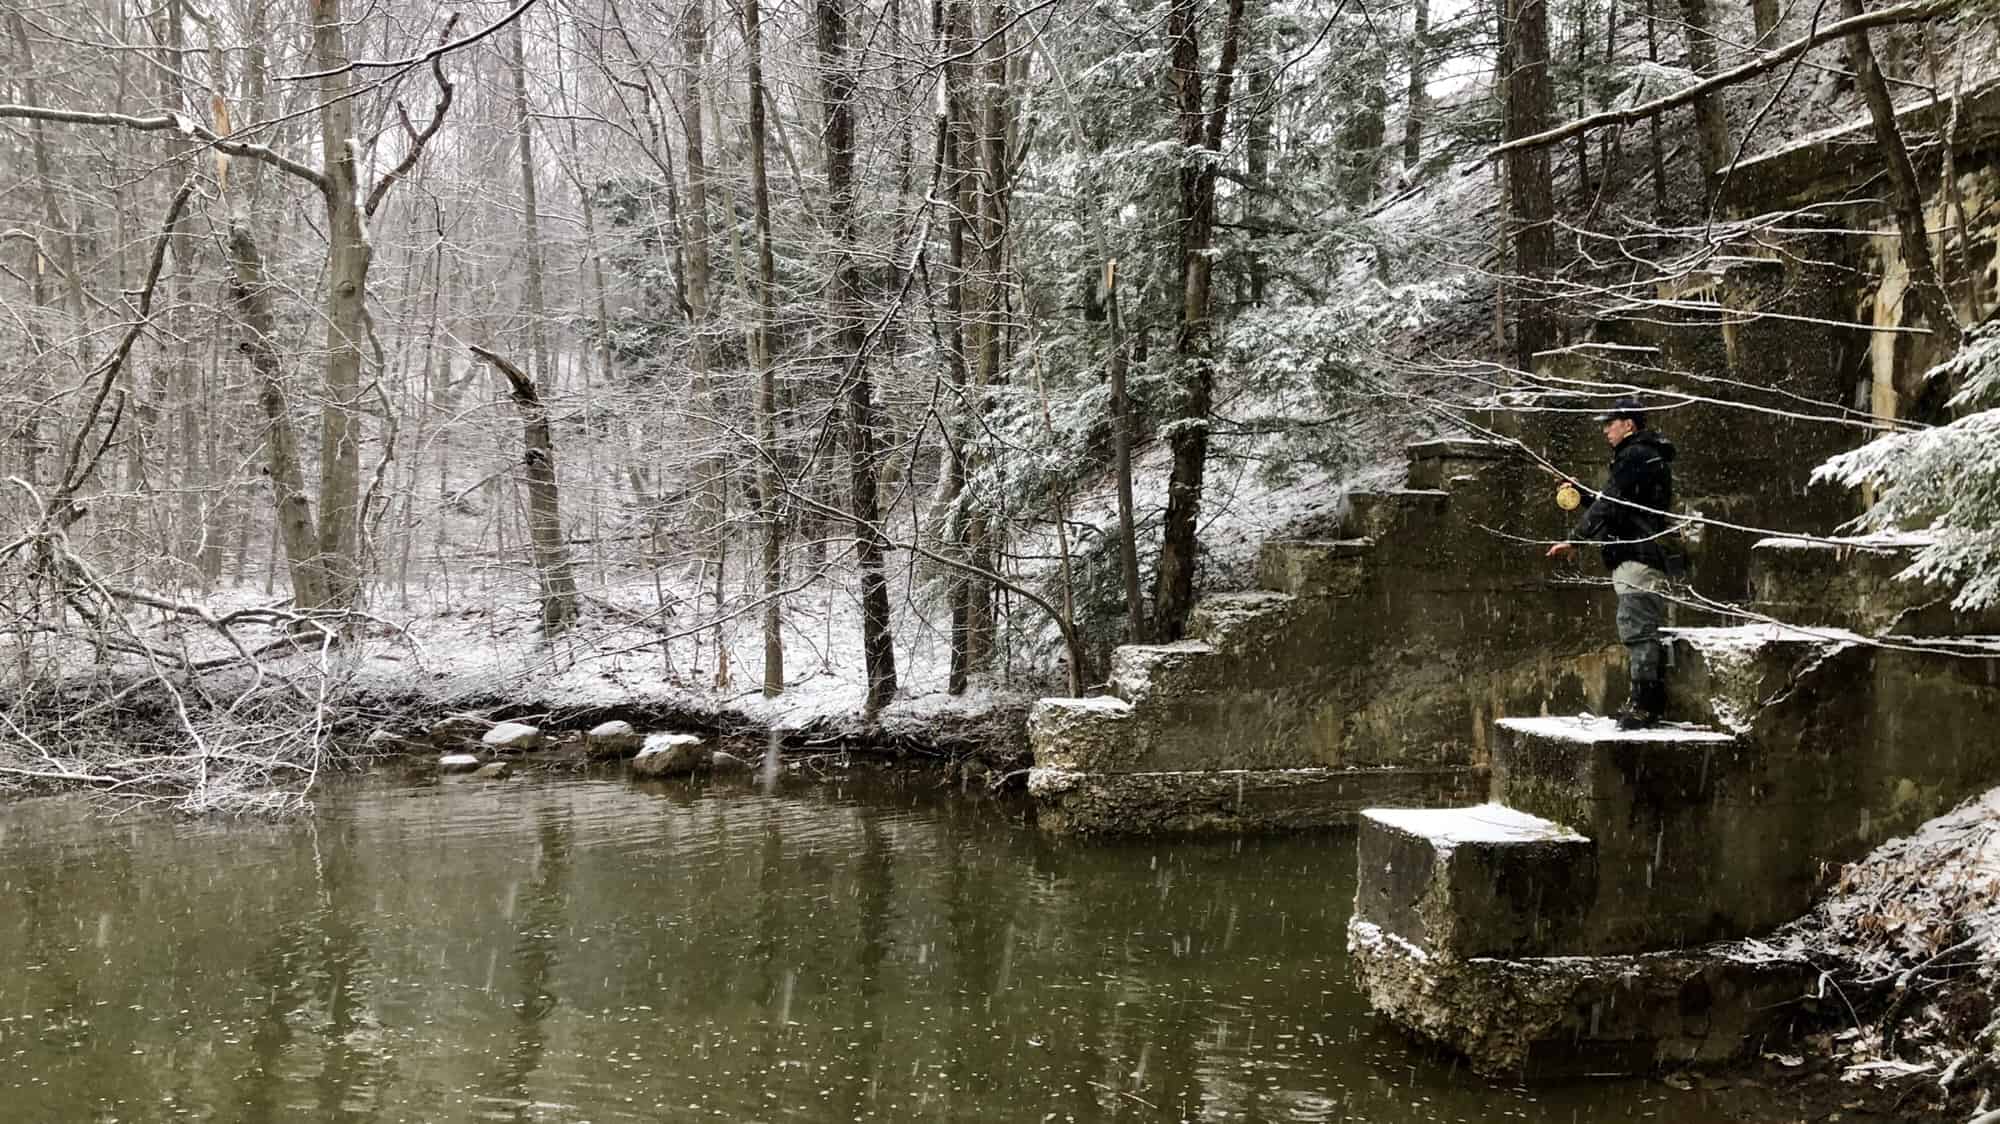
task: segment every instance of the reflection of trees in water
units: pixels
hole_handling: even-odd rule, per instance
[[[554,975],[559,963],[557,933],[569,914],[568,885],[572,862],[573,829],[565,813],[550,805],[537,810],[537,851],[535,876],[528,887],[526,909],[520,916],[513,948],[513,965],[519,996],[514,1005],[513,1040],[499,1086],[517,1121],[526,1121],[533,1099],[528,1095],[531,1080],[540,1067],[546,1050],[546,1033],[543,1024],[560,1000],[554,989]]]
[[[134,869],[135,836],[108,834],[100,844],[52,849],[34,856],[34,861],[8,866],[0,879],[0,893],[19,932],[20,960],[9,959],[5,976],[9,1014],[37,1013],[40,1025],[31,1030],[25,1018],[9,1029],[13,1036],[36,1034],[42,1048],[62,1059],[57,1068],[38,1068],[37,1078],[58,1086],[69,1081],[84,1083],[107,1099],[154,1105],[187,1091],[185,1074],[161,1051],[133,1054],[100,1025],[115,1017],[103,1007],[123,1008],[132,1002],[120,988],[128,979],[122,959],[111,957],[112,973],[93,971],[120,923],[136,914],[135,902],[145,894]],[[172,957],[171,934],[155,934],[165,939],[146,948],[150,955]],[[22,1110],[18,1099],[34,1092],[17,1084],[8,1096],[16,1102],[5,1112]],[[85,919],[95,920],[96,942],[88,940]],[[19,1050],[17,1037],[7,1047]]]
[[[359,919],[372,916],[372,882],[357,860],[361,851],[354,823],[348,821],[328,848],[320,848],[316,825],[312,831],[318,901],[308,929],[318,940],[307,939],[300,967],[307,986],[306,1005],[294,1014],[305,1018],[313,1028],[321,1051],[319,1071],[314,1080],[321,1121],[372,1121],[380,1114],[384,1092],[394,1085],[391,1061],[378,1015],[373,1006],[375,962]]]
[[[858,924],[854,1001],[847,1021],[856,1034],[844,1061],[858,1079],[845,1083],[851,1095],[849,1119],[861,1119],[868,1101],[892,1075],[882,1049],[885,1029],[894,1013],[882,1007],[885,974],[890,968],[888,958],[895,939],[891,931],[896,895],[893,850],[874,807],[862,807],[858,812],[862,846],[856,864]]]
[[[239,1104],[244,1124],[264,1124],[282,1119],[280,1094],[284,1087],[284,1060],[294,1041],[292,1014],[303,1005],[303,978],[301,963],[313,933],[307,921],[300,919],[276,926],[266,948],[253,960],[249,973],[259,995],[249,1038],[250,1065],[236,1077],[235,1086],[241,1090]]]

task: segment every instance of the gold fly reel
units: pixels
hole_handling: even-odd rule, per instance
[[[1556,490],[1555,499],[1557,506],[1564,511],[1573,511],[1582,505],[1582,493],[1575,484],[1565,481]]]

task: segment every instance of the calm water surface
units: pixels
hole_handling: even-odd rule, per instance
[[[1727,1106],[1653,1083],[1603,1083],[1529,1092],[1492,1085],[1414,1050],[1370,1017],[1348,980],[1343,931],[1355,880],[1351,837],[1084,847],[1041,838],[1013,806],[968,800],[918,782],[782,783],[779,788],[637,786],[615,779],[407,784],[377,778],[328,790],[314,816],[290,822],[189,822],[137,814],[107,821],[69,798],[0,808],[0,1121],[1004,1121],[1131,1120],[1579,1122],[1716,1119]]]

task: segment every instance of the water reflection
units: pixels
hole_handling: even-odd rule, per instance
[[[406,786],[380,780],[330,792],[315,819],[279,824],[82,819],[78,803],[45,801],[0,808],[0,884],[13,908],[0,926],[0,994],[0,1120],[356,1121],[873,1120],[1615,1121],[1679,1113],[1714,1119],[1724,1106],[1645,1083],[1524,1092],[1492,1087],[1418,1053],[1371,1020],[1347,981],[1342,929],[1353,890],[1352,842],[1335,838],[1193,845],[1068,846],[1042,838],[1009,806],[937,798],[926,785],[705,788],[584,780]]]

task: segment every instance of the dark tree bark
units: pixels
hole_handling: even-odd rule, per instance
[[[1429,0],[1414,0],[1413,27],[1407,48],[1408,86],[1403,142],[1403,161],[1406,171],[1413,173],[1421,161],[1423,132],[1428,109],[1427,102],[1429,14]]]
[[[1276,61],[1272,56],[1269,32],[1256,30],[1253,24],[1251,60],[1245,68],[1246,99],[1245,173],[1248,181],[1240,195],[1242,221],[1247,228],[1244,249],[1244,272],[1249,304],[1258,305],[1265,303],[1270,275],[1269,263],[1261,245],[1265,237],[1263,219],[1265,194],[1269,189],[1271,155],[1276,145],[1272,91]],[[1406,131],[1406,154],[1410,137]]]
[[[703,129],[704,89],[701,70],[706,61],[705,0],[688,0],[682,24],[683,63],[681,105],[688,200],[686,211],[685,290],[689,311],[695,405],[716,449],[720,449],[723,436],[720,405],[711,370],[711,233],[708,220],[707,159]],[[708,455],[697,461],[696,521],[706,564],[711,568],[716,623],[712,632],[718,685],[726,685],[728,674],[723,633],[726,481],[727,467],[720,455]]]
[[[1133,436],[1131,408],[1126,386],[1127,356],[1117,292],[1117,263],[1107,262],[1104,271],[1105,307],[1109,341],[1108,365],[1115,482],[1118,505],[1121,575],[1126,611],[1126,643],[1140,643],[1145,639],[1146,625],[1137,550],[1131,459]]]
[[[762,528],[763,622],[764,660],[762,691],[767,697],[782,694],[784,687],[784,659],[780,609],[784,526],[778,473],[777,420],[777,394],[770,336],[774,313],[775,268],[772,243],[766,148],[765,104],[759,0],[744,0],[744,23],[747,60],[749,140],[757,264],[755,286],[755,323],[752,335],[752,364],[756,373],[756,408],[758,435],[757,480],[759,520]]]
[[[1203,109],[1201,58],[1194,0],[1174,0],[1165,25],[1171,46],[1171,79],[1177,96],[1179,137],[1189,155],[1180,172],[1182,306],[1176,349],[1180,362],[1181,404],[1169,438],[1173,456],[1162,550],[1155,576],[1153,639],[1170,642],[1182,638],[1192,608],[1198,521],[1204,479],[1214,375],[1213,366],[1211,259],[1215,213],[1215,180],[1239,40],[1244,0],[1231,0],[1222,42],[1212,111]]]
[[[1701,163],[1705,178],[1704,200],[1712,204],[1719,176],[1730,164],[1734,154],[1721,91],[1715,91],[1695,99],[1694,103]],[[1716,74],[1717,60],[1709,0],[1679,0],[1689,67],[1696,75],[1705,78]]]
[[[486,348],[472,344],[470,352],[499,371],[511,386],[512,400],[523,424],[524,464],[529,501],[529,537],[540,589],[542,628],[545,636],[555,636],[575,620],[577,613],[577,588],[563,533],[554,445],[547,412],[533,378],[508,359]]]
[[[1549,157],[1545,147],[1510,149],[1506,155],[1509,209],[1507,222],[1514,253],[1510,301],[1515,316],[1514,355],[1517,368],[1530,369],[1534,353],[1551,348],[1556,342],[1555,321],[1537,282],[1549,276],[1553,266],[1553,200]],[[1505,77],[1504,134],[1508,141],[1530,136],[1547,129],[1552,106],[1545,0],[1506,0],[1501,72]]]
[[[1750,0],[1756,39],[1760,44],[1774,32],[1778,24],[1780,12],[1779,0]]]
[[[966,415],[971,408],[968,350],[975,333],[968,331],[968,289],[970,216],[975,212],[970,131],[971,101],[964,59],[969,55],[970,38],[965,27],[967,0],[938,0],[933,10],[945,52],[946,103],[942,139],[946,177],[941,195],[952,202],[947,224],[950,265],[947,287],[949,334],[946,359],[957,421],[952,424],[939,504],[948,527],[950,554],[956,561],[967,562],[969,514],[966,493],[971,425]],[[973,576],[954,567],[950,590],[950,664],[947,693],[960,694],[967,688],[973,666]]]
[[[843,361],[848,436],[850,499],[861,585],[863,654],[868,684],[866,708],[871,715],[890,702],[896,693],[897,679],[884,560],[886,547],[881,526],[877,489],[875,402],[867,364],[861,283],[855,261],[857,230],[854,172],[856,138],[853,108],[856,81],[849,58],[847,17],[842,0],[816,0],[827,162],[827,213],[833,241],[833,264],[830,302],[839,355]]]
[[[1667,213],[1668,202],[1664,153],[1659,116],[1655,114],[1648,118],[1650,179],[1652,183],[1655,219],[1663,219]],[[1647,0],[1645,20],[1648,60],[1657,63],[1659,57],[1656,8],[1657,0]]]
[[[1947,350],[1955,350],[1959,326],[1932,255],[1926,227],[1923,198],[1915,169],[1899,128],[1888,89],[1864,29],[1850,37],[1849,55],[1856,71],[1856,80],[1869,109],[1878,148],[1885,162],[1891,187],[1891,202],[1899,232],[1900,251],[1909,274],[1908,299],[1914,302],[1916,312],[1933,331],[1953,338]],[[1862,15],[1861,0],[1841,0],[1842,16],[1850,18]]]

